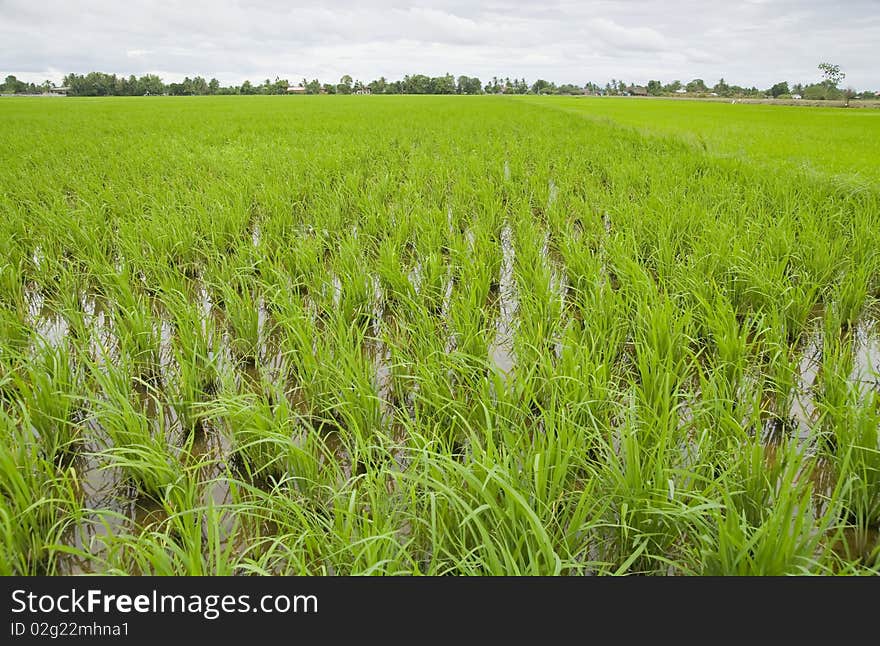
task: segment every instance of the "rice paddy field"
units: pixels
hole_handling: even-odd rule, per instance
[[[773,173],[780,165],[820,176],[832,176],[839,181],[859,184],[880,183],[880,166],[877,148],[880,129],[880,110],[819,107],[787,107],[763,104],[744,104],[732,99],[707,101],[673,99],[604,97],[606,98],[529,97],[521,100],[533,101],[611,124],[628,126],[642,133],[660,132],[674,135],[716,156],[747,157],[754,163],[762,162]]]
[[[880,112],[670,102],[482,97],[149,97],[139,99],[0,100],[0,574],[233,574],[684,575],[877,574],[880,567],[880,169]]]

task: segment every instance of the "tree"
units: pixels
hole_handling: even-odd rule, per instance
[[[159,76],[155,75],[144,75],[138,79],[136,89],[137,94],[142,95],[160,95],[164,93],[166,88]]]
[[[432,80],[430,77],[420,74],[419,74],[405,76],[402,85],[402,92],[406,94],[428,94],[432,93]]]
[[[579,86],[574,84],[561,84],[557,89],[557,93],[561,95],[580,95],[584,93],[584,89]]]
[[[830,89],[836,89],[839,84],[845,79],[845,73],[842,72],[839,65],[823,62],[818,65],[819,70],[822,72],[823,78],[823,83]]]
[[[705,84],[703,80],[698,78],[693,80],[687,84],[686,88],[689,93],[699,93],[706,92],[708,89]]]
[[[661,82],[658,80],[649,80],[647,86],[647,90],[650,95],[655,96],[659,96],[662,92],[663,88]]]
[[[383,94],[386,92],[387,84],[387,79],[383,76],[376,80],[369,83],[368,86],[372,94]]]
[[[729,96],[731,92],[731,88],[725,81],[722,76],[713,88],[713,91],[720,96],[724,97]]]
[[[457,84],[457,94],[480,94],[482,90],[482,85],[480,79],[475,77],[459,76]]]
[[[543,79],[538,79],[532,86],[531,91],[535,94],[550,94],[554,93],[556,89],[554,84]]]
[[[201,95],[205,95],[209,93],[209,84],[204,78],[200,76],[196,76],[192,81],[192,86],[193,94]]]
[[[777,98],[781,95],[787,95],[791,93],[787,82],[783,81],[775,84],[767,91],[773,98]]]
[[[803,89],[802,95],[804,99],[813,100],[825,100],[828,94],[828,88],[822,83],[816,83],[805,86]]]
[[[249,80],[245,80],[242,84],[240,90],[241,94],[246,95],[251,95],[257,93]]]
[[[351,94],[352,88],[353,80],[351,76],[346,74],[341,77],[340,82],[337,86],[337,94]]]
[[[7,76],[3,85],[3,91],[14,93],[24,93],[27,89],[27,83],[20,81],[13,75]]]
[[[216,78],[212,78],[208,83],[208,92],[213,95],[218,93],[220,86],[219,82]]]
[[[447,73],[447,74],[441,77],[436,77],[431,80],[431,94],[456,94],[456,86],[454,78],[452,75]]]

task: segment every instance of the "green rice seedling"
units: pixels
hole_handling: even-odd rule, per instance
[[[548,511],[528,500],[516,485],[517,479],[510,465],[497,464],[488,471],[484,463],[474,462],[465,467],[443,453],[423,451],[407,473],[407,479],[417,485],[419,512],[411,521],[421,526],[429,541],[431,556],[425,568],[432,573],[487,574],[558,574],[562,572],[563,562],[542,519]],[[460,479],[462,484],[453,484]]]
[[[147,441],[137,444],[115,445],[102,450],[96,457],[106,461],[106,468],[118,469],[125,473],[136,489],[138,495],[142,494],[154,500],[161,500],[180,482],[182,468],[178,457],[168,444],[159,438],[152,437]]]
[[[277,393],[270,399],[264,396],[251,394],[232,396],[223,395],[207,407],[206,415],[213,419],[222,420],[231,439],[234,464],[246,477],[263,482],[272,479],[277,480],[290,473],[289,455],[293,449],[293,435],[300,421],[292,409],[283,393]]]
[[[253,517],[257,525],[274,527],[271,533],[262,533],[251,539],[251,546],[245,556],[243,570],[263,574],[321,574],[328,575],[375,574],[418,574],[417,564],[405,548],[409,542],[400,528],[404,521],[395,509],[398,497],[389,495],[385,488],[385,478],[364,474],[349,483],[324,488],[326,501],[317,508],[283,483],[268,491],[245,487],[248,504],[241,507],[240,514]]]
[[[537,229],[520,222],[516,234],[515,278],[517,290],[521,294],[517,300],[517,340],[525,343],[517,343],[517,358],[528,365],[541,356],[552,355],[557,336],[557,329],[561,313],[562,299],[557,291],[546,250],[546,245]]]
[[[797,499],[792,492],[787,491],[776,504],[778,510],[757,526],[751,526],[733,511],[736,506],[730,505],[728,513],[716,513],[717,532],[714,542],[710,542],[710,535],[702,535],[707,544],[701,550],[699,574],[714,576],[724,575],[745,576],[779,576],[787,574],[805,574],[822,572],[815,568],[816,555],[820,548],[820,540],[812,530],[809,517],[797,513],[798,507],[808,505],[808,494],[804,493]]]
[[[377,273],[386,309],[391,312],[396,312],[405,302],[415,300],[416,294],[412,283],[408,278],[408,269],[406,265],[400,241],[388,236],[380,242],[377,254]]]
[[[846,400],[840,403],[841,410],[837,414],[836,423],[829,428],[833,438],[827,443],[833,450],[832,462],[835,468],[837,479],[844,484],[845,491],[842,497],[844,521],[862,532],[880,527],[880,447],[880,396],[872,390],[862,399],[857,388],[851,386]]]
[[[145,296],[135,293],[127,283],[120,281],[115,286],[111,297],[113,302],[110,315],[113,328],[119,340],[119,347],[127,356],[135,370],[136,376],[152,381],[159,380],[161,329],[159,320],[153,313],[151,304]]]
[[[767,412],[782,423],[787,424],[794,396],[798,375],[799,360],[794,354],[787,340],[784,323],[781,322],[777,312],[763,320],[761,350],[763,362],[762,371],[766,376],[767,393],[768,399]]]
[[[852,385],[850,381],[854,360],[852,338],[848,335],[840,335],[837,325],[840,320],[834,313],[826,317],[826,330],[823,336],[823,343],[819,384],[816,401],[817,406],[822,416],[822,421],[818,441],[824,447],[834,452],[838,446],[838,432],[846,426],[849,421]]]
[[[177,485],[168,489],[153,520],[142,526],[135,525],[129,530],[105,537],[108,552],[103,558],[106,571],[117,574],[134,572],[144,575],[177,575],[181,574],[198,576],[211,575],[218,576],[236,574],[238,566],[237,545],[232,538],[241,529],[236,520],[230,518],[230,510],[224,505],[217,505],[210,498],[203,503],[201,484],[195,476],[195,469],[189,469]],[[231,522],[231,536],[225,535],[227,520]]]
[[[103,369],[92,368],[103,395],[91,403],[92,417],[107,441],[107,446],[98,452],[95,457],[106,461],[105,468],[118,468],[126,475],[126,479],[141,493],[160,500],[168,488],[174,485],[179,480],[182,467],[169,442],[170,417],[158,394],[146,384],[142,385],[141,395],[137,397],[130,392],[132,365]]]
[[[230,329],[230,348],[236,357],[245,362],[252,365],[256,363],[259,357],[261,344],[260,323],[260,312],[257,302],[243,278],[233,278],[230,283],[224,283],[218,286],[221,295],[224,314]]]
[[[26,301],[23,288],[25,281],[23,266],[25,262],[23,258],[16,258],[11,249],[3,249],[3,257],[10,260],[0,263],[0,303],[5,311],[13,312],[26,310]]]
[[[373,322],[375,307],[376,288],[370,273],[364,271],[363,266],[362,250],[357,243],[341,246],[335,265],[335,273],[339,282],[339,294],[338,311],[346,321],[364,328],[369,327]]]
[[[551,378],[552,396],[556,404],[549,409],[563,416],[575,427],[593,426],[603,432],[607,439],[610,434],[611,422],[617,412],[617,397],[615,367],[616,358],[613,353],[614,338],[609,336],[607,345],[575,325],[568,325],[561,340],[559,356],[556,362],[556,369]],[[592,452],[596,446],[583,446],[583,450]],[[622,339],[622,330],[617,330],[618,335]]]
[[[716,292],[713,301],[700,299],[700,307],[697,324],[705,327],[706,338],[705,343],[707,371],[709,378],[717,377],[717,383],[725,385],[727,392],[722,394],[729,400],[734,399],[744,378],[750,356],[750,347],[754,342],[753,331],[760,328],[760,323],[754,320],[754,316],[741,322],[737,320],[736,314],[731,303]]]
[[[279,260],[285,273],[289,277],[291,290],[304,295],[314,289],[320,277],[320,266],[323,256],[323,247],[324,243],[322,239],[309,231],[298,233],[295,243],[291,247],[284,249]]]
[[[629,409],[621,410],[615,438],[611,441],[601,438],[597,477],[611,497],[603,515],[603,527],[597,534],[597,547],[603,561],[607,561],[612,572],[657,573],[679,572],[686,569],[688,547],[684,541],[706,513],[706,501],[688,480],[681,449],[676,440],[674,431],[668,427],[655,429],[639,419],[637,407],[630,405]]]
[[[324,342],[318,347],[317,355],[321,366],[318,373],[318,384],[320,388],[306,388],[306,397],[311,409],[311,415],[321,424],[328,422],[346,435],[365,440],[380,430],[382,426],[381,406],[374,380],[376,368],[372,359],[365,350],[367,332],[355,325],[347,324],[341,315],[330,322]]]
[[[67,471],[62,471],[50,460],[44,456],[40,446],[26,428],[25,420],[11,416],[0,407],[0,432],[2,436],[0,443],[0,575],[22,575],[52,574],[57,563],[53,545],[59,543],[71,518],[75,516],[78,505],[75,489]]]
[[[641,304],[636,323],[634,366],[638,379],[634,393],[648,433],[656,432],[661,440],[668,432],[673,439],[679,426],[679,412],[683,393],[692,372],[693,359],[689,345],[690,312],[680,312],[671,299],[659,297],[658,302]]]
[[[491,271],[491,264],[487,267],[481,263],[469,263],[462,266],[459,280],[460,287],[451,291],[447,316],[447,324],[456,349],[463,355],[473,358],[476,370],[486,370],[492,342],[491,334],[495,331],[497,314],[493,315],[492,311],[487,308],[492,288],[492,282],[496,277]]]
[[[203,418],[198,406],[212,396],[219,386],[222,349],[222,333],[211,313],[202,311],[201,306],[194,303],[178,292],[166,306],[168,310],[174,313],[172,323],[175,331],[172,349],[172,362],[176,370],[176,375],[168,389],[173,392],[175,410],[186,428],[195,429]]]
[[[0,352],[0,407],[10,405],[17,401],[15,382],[16,376],[25,371],[28,358],[27,350],[31,340],[32,332],[30,326],[26,325],[18,315],[12,311],[0,308]]]
[[[435,250],[421,257],[420,262],[418,296],[419,300],[429,313],[434,316],[441,316],[449,275],[443,255]]]
[[[871,265],[859,265],[851,268],[843,274],[842,283],[836,291],[837,298],[833,305],[836,317],[845,332],[854,328],[868,302],[869,293],[869,283],[872,269]]]
[[[37,350],[37,354],[27,366],[27,373],[14,376],[18,393],[17,400],[26,424],[35,434],[44,457],[51,463],[68,463],[75,453],[80,440],[84,416],[81,395],[82,384],[75,370],[71,354],[65,343],[56,347],[46,345]]]

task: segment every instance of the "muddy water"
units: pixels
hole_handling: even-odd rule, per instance
[[[40,345],[45,344],[52,347],[57,347],[62,344],[69,331],[69,324],[65,317],[54,311],[48,306],[42,293],[36,288],[25,293],[28,304],[28,314]]]
[[[553,180],[551,179],[548,184],[548,192],[547,211],[554,205],[558,196],[558,188]]]
[[[821,334],[815,334],[810,337],[802,353],[798,368],[798,377],[789,413],[789,419],[795,426],[798,439],[802,442],[806,442],[810,436],[812,428],[818,420],[818,411],[815,401],[815,389],[818,384],[822,358],[822,350],[823,346]]]
[[[819,418],[819,408],[817,404],[818,389],[821,385],[821,369],[823,357],[823,340],[821,326],[817,325],[816,331],[810,335],[802,351],[798,365],[797,383],[788,416],[791,424],[796,429],[797,437],[803,442],[808,441]],[[852,338],[853,348],[853,366],[849,379],[851,385],[863,396],[870,390],[880,391],[880,331],[874,319],[862,319],[854,329]]]
[[[873,389],[880,392],[880,326],[875,319],[864,319],[855,327],[854,338],[855,351],[854,360],[854,367],[850,377],[851,381],[858,386],[862,393],[867,389]]]
[[[569,281],[564,260],[552,247],[549,232],[545,232],[541,253],[541,256],[548,265],[550,270],[550,289],[559,302],[559,310],[561,314],[560,325],[560,330],[564,330],[569,321],[566,309]],[[555,356],[558,360],[562,354],[563,346],[561,337],[557,336],[553,343]]]
[[[408,274],[408,279],[416,294],[419,295],[421,291],[421,287],[423,271],[421,261],[417,260],[411,269]]]
[[[515,254],[512,229],[509,225],[505,225],[501,231],[502,260],[499,277],[499,314],[496,324],[495,337],[490,347],[490,359],[503,376],[507,377],[513,370],[515,365],[515,357],[513,344],[515,329],[515,317],[518,305],[518,297],[514,275]]]
[[[75,549],[90,554],[89,559],[73,554],[59,554],[59,569],[61,574],[80,574],[89,573],[102,569],[93,561],[106,553],[105,539],[109,536],[116,535],[124,531],[131,518],[122,475],[118,469],[104,466],[96,453],[106,446],[106,441],[90,438],[84,447],[84,451],[77,455],[74,465],[78,487],[84,509],[83,519],[69,530],[65,539],[66,544]]]

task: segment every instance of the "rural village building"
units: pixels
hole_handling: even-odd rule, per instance
[[[286,91],[289,94],[306,94],[306,88],[301,85],[297,85],[295,86],[289,86]]]

